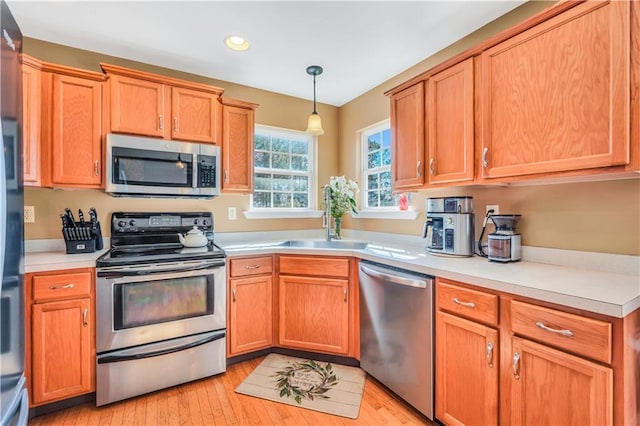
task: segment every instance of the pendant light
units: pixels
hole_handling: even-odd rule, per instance
[[[322,74],[323,70],[322,66],[315,65],[307,67],[306,71],[308,74],[313,76],[313,103],[314,101],[312,114],[308,117],[308,125],[306,131],[306,133],[313,135],[321,135],[325,133],[322,127],[321,119],[316,110],[316,76]]]

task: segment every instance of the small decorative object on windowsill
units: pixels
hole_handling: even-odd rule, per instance
[[[403,192],[397,192],[393,194],[397,196],[398,204],[400,211],[407,211],[409,206],[409,201],[407,193]]]
[[[356,206],[355,195],[359,190],[357,182],[351,180],[347,180],[344,176],[331,176],[329,185],[330,193],[330,197],[331,215],[334,219],[334,231],[337,238],[340,238],[341,232],[342,216],[347,213],[350,212],[357,214]]]

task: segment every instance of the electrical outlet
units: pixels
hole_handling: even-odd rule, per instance
[[[236,220],[236,208],[234,207],[229,207],[228,210],[228,220]]]
[[[24,223],[35,223],[35,207],[33,206],[24,206]]]
[[[486,212],[487,212],[492,209],[494,210],[493,215],[499,215],[499,205],[486,205]]]

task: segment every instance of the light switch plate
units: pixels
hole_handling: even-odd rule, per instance
[[[236,220],[236,208],[234,207],[229,207],[228,210],[228,220]]]

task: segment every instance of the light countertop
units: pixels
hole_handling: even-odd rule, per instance
[[[430,255],[419,246],[409,246],[403,243],[371,242],[364,250],[352,250],[277,246],[283,240],[271,241],[258,240],[254,237],[249,240],[236,239],[215,241],[226,250],[229,257],[279,253],[288,254],[350,256],[479,286],[490,289],[620,318],[627,315],[640,307],[640,275],[593,270],[574,266],[565,266],[527,261],[511,263],[496,263],[477,256],[466,258],[458,258]],[[35,272],[96,266],[95,261],[105,250],[96,253],[66,255],[63,249],[43,252],[27,252],[25,256],[25,272]]]

